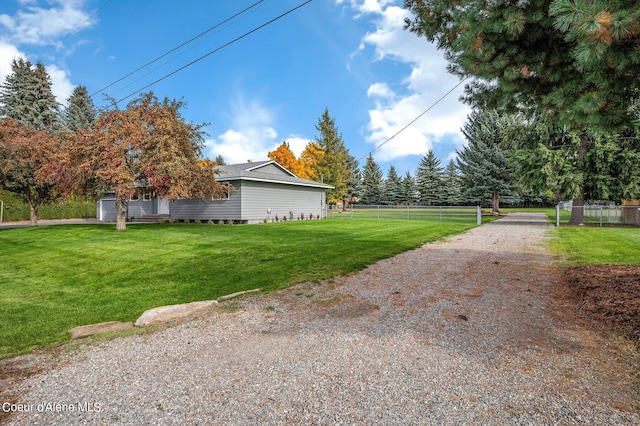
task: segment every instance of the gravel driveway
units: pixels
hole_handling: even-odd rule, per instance
[[[195,319],[164,330],[94,343],[62,356],[57,366],[23,380],[15,402],[34,411],[11,414],[8,424],[92,424],[119,425],[148,424],[452,424],[640,424],[638,388],[629,370],[635,352],[625,342],[593,331],[570,315],[570,310],[553,300],[555,260],[543,247],[549,227],[543,215],[515,214],[457,236],[380,262],[355,275],[324,283],[305,283],[280,292],[232,301]]]

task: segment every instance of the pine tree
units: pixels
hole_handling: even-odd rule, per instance
[[[416,174],[416,187],[420,194],[420,201],[428,204],[428,205],[440,203],[442,195],[442,186],[443,170],[441,166],[441,161],[435,157],[433,150],[429,150],[427,154],[420,161]]]
[[[218,154],[213,161],[214,162],[216,166],[222,166],[227,165],[222,155]]]
[[[359,201],[361,204],[370,205],[377,205],[381,204],[384,180],[382,171],[373,158],[371,154],[368,155],[367,161],[363,169],[362,176],[362,190]]]
[[[22,58],[17,58],[12,61],[11,65],[12,73],[6,76],[5,81],[0,88],[0,116],[14,119],[24,126],[39,130],[49,129],[59,124],[59,105],[51,90],[51,80],[43,64],[38,62],[34,68],[30,62]]]
[[[400,203],[403,201],[402,190],[402,180],[397,173],[395,166],[391,165],[387,174],[387,179],[385,180],[382,203],[384,204],[395,205]]]
[[[321,149],[315,165],[314,180],[323,182],[335,187],[327,191],[327,199],[336,201],[341,200],[343,196],[347,195],[349,183],[352,178],[352,171],[350,168],[350,156],[347,149],[344,144],[342,136],[339,132],[334,120],[329,114],[328,109],[325,109],[316,126],[316,129],[321,135],[316,137],[315,142]]]
[[[491,197],[493,214],[499,214],[500,194],[515,190],[513,170],[508,158],[508,146],[503,140],[502,134],[505,124],[496,111],[473,111],[461,131],[469,143],[458,155],[457,165],[463,175],[462,179],[466,195],[485,196]]]
[[[408,170],[405,175],[402,179],[402,186],[401,195],[402,193],[401,201],[402,203],[411,204],[415,203],[419,197],[419,193],[418,195],[414,178]]]
[[[640,10],[640,2],[615,0],[536,0],[524,2],[497,2],[489,0],[433,1],[404,0],[404,6],[414,14],[413,20],[407,19],[406,26],[415,33],[437,44],[449,61],[449,70],[462,78],[475,78],[466,86],[466,101],[478,107],[525,112],[528,118],[543,112],[551,116],[556,124],[567,132],[579,136],[573,155],[579,165],[586,164],[585,158],[591,147],[589,143],[590,135],[629,132],[637,116],[628,113],[640,89]],[[584,204],[587,170],[578,168],[576,175],[577,186],[572,190],[573,204],[580,207]],[[571,224],[582,223],[582,208],[572,210]]]
[[[454,162],[450,161],[445,168],[443,180],[442,193],[441,201],[446,205],[455,205],[461,202],[461,186],[460,177]]]
[[[88,92],[86,86],[78,86],[74,88],[72,95],[67,99],[67,106],[64,110],[63,116],[65,127],[71,131],[75,132],[79,130],[92,130],[97,118],[97,113],[92,99],[88,96]]]

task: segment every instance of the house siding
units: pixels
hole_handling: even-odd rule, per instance
[[[236,191],[230,194],[227,200],[180,199],[172,201],[170,205],[170,214],[172,219],[177,220],[239,220],[241,211],[242,182],[231,181],[230,183],[236,188]]]
[[[152,215],[157,214],[157,200],[153,199],[148,201],[138,200],[133,200],[128,202],[127,209],[127,217],[130,219],[135,218],[139,218],[146,215]]]
[[[252,181],[244,181],[242,189],[242,209],[241,216],[242,220],[252,223],[275,219],[276,214],[280,219],[285,216],[289,217],[291,211],[295,220],[302,212],[307,218],[310,214],[324,216],[324,189],[280,184],[276,185],[264,182]],[[266,209],[271,209],[270,215]]]

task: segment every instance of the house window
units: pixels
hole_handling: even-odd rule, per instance
[[[226,188],[221,194],[217,196],[213,196],[211,199],[215,201],[229,200],[229,192]]]
[[[143,202],[144,201],[150,201],[151,199],[151,193],[149,192],[144,192],[142,195]]]

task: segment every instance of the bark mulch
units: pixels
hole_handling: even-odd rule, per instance
[[[640,265],[577,265],[564,268],[561,279],[563,289],[566,295],[575,305],[579,313],[603,328],[622,333],[640,346]]]

